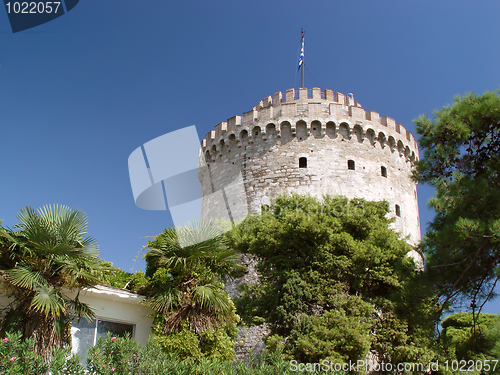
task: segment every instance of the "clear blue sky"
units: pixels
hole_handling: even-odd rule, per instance
[[[500,83],[500,50],[498,46],[500,1],[355,1],[201,1],[136,0],[94,1],[83,0],[70,12],[50,23],[12,35],[5,10],[0,8],[0,216],[8,226],[14,226],[16,213],[26,204],[35,208],[55,202],[86,211],[90,222],[89,233],[100,241],[102,258],[126,270],[132,268],[134,256],[146,243],[145,236],[156,235],[172,223],[168,212],[143,211],[134,205],[126,161],[133,150],[149,140],[182,127],[196,125],[202,137],[218,123],[247,111],[266,96],[299,85],[296,69],[301,27],[306,29],[306,86],[328,88],[347,94],[351,91],[364,108],[392,117],[414,132],[413,119],[451,102],[455,94],[499,89]],[[426,208],[432,191],[424,186],[418,186],[423,229],[434,214]],[[496,302],[487,312],[499,312],[500,304]],[[141,259],[135,269],[145,267]]]

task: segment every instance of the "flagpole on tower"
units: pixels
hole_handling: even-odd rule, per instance
[[[305,33],[303,28],[301,28],[301,46],[298,64],[298,70],[301,70],[301,88],[305,87],[304,86],[304,35]]]

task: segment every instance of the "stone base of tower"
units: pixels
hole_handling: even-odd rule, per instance
[[[236,342],[237,344],[235,348],[236,356],[237,360],[249,361],[251,352],[254,358],[261,354],[261,353],[265,347],[265,338],[269,335],[270,331],[267,324],[260,324],[262,325],[244,326],[238,326],[239,332]],[[232,299],[240,297],[241,295],[238,289],[240,285],[244,284],[255,285],[259,284],[259,276],[256,267],[258,262],[258,258],[252,255],[246,254],[241,254],[238,259],[238,263],[244,265],[246,268],[246,272],[244,276],[235,280],[226,283],[226,290]]]
[[[257,357],[261,354],[265,347],[265,338],[269,335],[270,331],[267,324],[260,324],[262,325],[248,327],[242,326],[238,327],[240,332],[236,341],[237,345],[235,346],[236,360],[240,360],[248,362],[250,358],[250,352],[253,358]]]

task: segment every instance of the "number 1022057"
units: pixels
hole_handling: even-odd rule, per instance
[[[491,371],[489,370],[495,371],[498,364],[499,360],[468,360],[470,361],[462,360],[458,361],[457,359],[452,361],[445,361],[443,364],[447,371],[450,369],[455,372],[460,370],[460,373],[463,373],[471,371],[482,371],[480,370]]]
[[[7,12],[10,13],[32,14],[49,13],[53,13],[51,12],[57,13],[60,6],[62,2],[12,2],[6,3]]]

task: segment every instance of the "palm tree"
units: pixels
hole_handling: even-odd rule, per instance
[[[97,255],[99,247],[95,239],[86,235],[87,221],[85,213],[63,206],[56,205],[43,207],[36,211],[29,207],[22,208],[17,216],[19,223],[15,225],[13,230],[0,227],[0,276],[4,291],[12,299],[0,318],[0,330],[1,334],[14,330],[21,332],[24,339],[33,337],[35,341],[35,351],[49,360],[53,348],[62,346],[69,341],[68,331],[71,320],[76,317],[92,320],[95,316],[91,307],[79,300],[79,291],[74,298],[70,298],[65,294],[65,290],[78,290],[95,285],[98,281],[93,274],[98,266],[99,259]]]
[[[148,296],[149,306],[155,311],[163,315],[163,334],[180,331],[183,322],[187,322],[190,330],[199,336],[208,328],[216,328],[223,325],[228,325],[237,319],[234,306],[224,287],[223,281],[238,274],[243,267],[236,263],[237,253],[229,248],[222,234],[216,232],[217,228],[209,223],[195,223],[187,227],[166,230],[148,244],[149,250],[145,257],[147,263],[146,276],[151,277],[151,282],[141,291]],[[180,244],[179,237],[194,239],[188,242],[194,244],[183,248]],[[211,238],[197,243],[196,239],[206,239]]]

